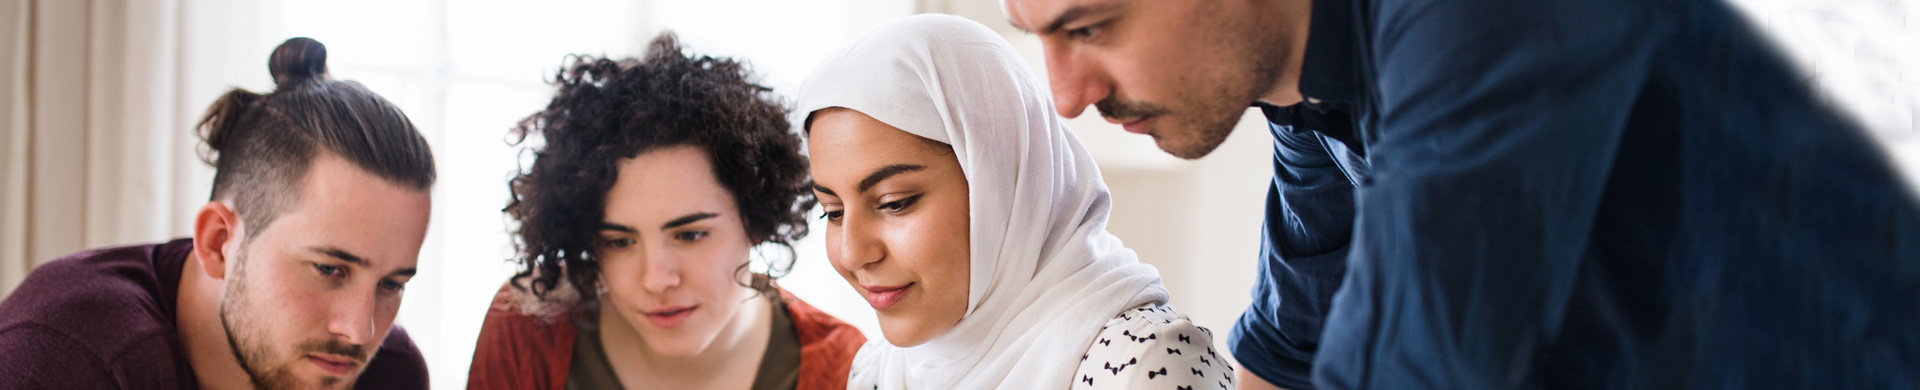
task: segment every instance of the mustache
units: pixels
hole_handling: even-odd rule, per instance
[[[1095,103],[1096,108],[1104,118],[1118,122],[1128,122],[1150,116],[1162,115],[1170,111],[1164,107],[1147,103],[1122,101],[1116,94],[1112,94]]]
[[[342,356],[350,358],[357,364],[364,364],[370,357],[366,347],[362,345],[345,343],[335,340],[330,340],[322,342],[306,342],[298,346],[297,350],[303,355],[307,353],[322,353]]]

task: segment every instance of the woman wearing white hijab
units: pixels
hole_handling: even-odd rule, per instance
[[[856,355],[849,389],[1120,388],[1233,388],[1232,372],[1213,349],[1211,334],[1165,306],[1169,297],[1157,273],[1104,229],[1112,202],[1091,156],[1054,115],[1047,95],[1005,40],[980,24],[950,15],[919,15],[884,24],[847,49],[833,54],[802,85],[797,120],[808,135],[816,190],[828,220],[827,246],[834,268],[876,308],[886,342],[870,342]]]

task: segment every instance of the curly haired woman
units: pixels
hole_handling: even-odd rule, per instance
[[[808,234],[804,213],[815,205],[800,138],[789,131],[788,110],[735,60],[684,54],[673,35],[665,33],[652,42],[644,59],[576,58],[556,76],[557,93],[546,109],[522,121],[512,132],[521,139],[542,137],[529,146],[534,162],[510,181],[513,199],[504,211],[515,220],[518,272],[500,291],[483,325],[470,371],[469,389],[658,388],[844,389],[851,359],[865,338],[854,328],[810,306],[775,286],[774,279],[791,267],[792,242]],[[751,249],[764,244],[786,249],[786,264],[770,264],[767,274],[748,271]]]

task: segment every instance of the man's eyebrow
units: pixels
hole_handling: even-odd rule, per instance
[[[1047,35],[1055,33],[1062,29],[1068,24],[1096,13],[1103,13],[1111,10],[1118,6],[1114,4],[1100,4],[1091,6],[1083,5],[1078,5],[1070,7],[1057,16],[1040,31],[1036,34],[1043,35]]]
[[[308,249],[312,251],[324,255],[349,263],[358,265],[364,267],[370,267],[370,262],[359,256],[342,249],[336,247],[326,246],[315,246]]]
[[[879,182],[892,176],[903,173],[924,170],[926,166],[906,164],[896,164],[883,167],[870,174],[858,183],[857,191],[864,193]]]
[[[602,222],[599,230],[609,230],[627,233],[637,233],[637,230],[631,227],[624,225],[608,222]]]
[[[661,230],[666,230],[685,225],[702,220],[719,216],[718,214],[709,212],[699,212],[680,217],[665,223],[661,226]]]
[[[310,247],[309,250],[352,264],[370,268],[372,264],[364,258],[340,248],[328,246],[317,246],[315,247]],[[393,275],[411,277],[415,276],[417,272],[417,268],[403,268],[388,274]]]

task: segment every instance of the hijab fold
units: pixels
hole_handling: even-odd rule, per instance
[[[928,14],[903,18],[877,27],[852,46],[829,56],[802,85],[796,122],[804,126],[813,111],[837,107],[855,110],[898,129],[951,146],[969,183],[971,251],[967,314],[949,331],[915,347],[902,348],[884,344],[862,350],[853,372],[877,376],[880,389],[1060,388],[1070,386],[1075,369],[1105,323],[1127,309],[1149,304],[1165,304],[1169,297],[1154,267],[1138,262],[1136,254],[1105,230],[1111,199],[1093,158],[1053,112],[1048,94],[1005,39],[979,23],[953,16]]]

